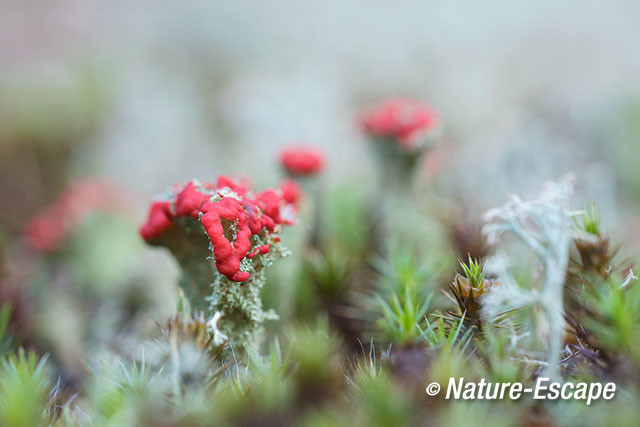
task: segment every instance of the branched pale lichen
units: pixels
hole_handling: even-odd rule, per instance
[[[544,269],[543,282],[540,288],[522,289],[508,271],[506,255],[498,255],[490,260],[488,268],[498,275],[500,284],[485,298],[483,310],[487,318],[494,319],[506,311],[529,306],[539,308],[544,312],[549,330],[546,368],[550,377],[555,378],[559,377],[559,365],[562,348],[564,329],[563,306],[563,290],[568,262],[571,239],[571,217],[575,214],[568,209],[567,202],[573,190],[573,176],[567,175],[558,182],[548,182],[539,198],[529,201],[524,201],[516,196],[502,206],[486,212],[485,219],[488,223],[483,230],[491,243],[496,242],[502,234],[510,232],[534,251]]]

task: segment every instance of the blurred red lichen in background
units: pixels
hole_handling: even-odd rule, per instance
[[[325,161],[324,155],[317,149],[309,147],[299,146],[292,146],[281,151],[279,159],[281,165],[289,174],[301,176],[312,175],[320,172],[324,169]]]
[[[281,189],[283,199],[289,204],[296,205],[300,199],[302,195],[302,191],[299,185],[296,181],[288,179],[290,180],[284,180],[280,185],[280,191]]]
[[[40,252],[51,252],[58,248],[67,236],[89,213],[97,211],[116,211],[124,205],[124,197],[120,188],[114,182],[100,178],[83,178],[74,181],[68,185],[66,189],[58,199],[43,209],[27,222],[23,233],[27,246],[33,250]]]
[[[381,137],[395,139],[402,148],[414,148],[421,138],[435,129],[439,124],[439,117],[433,109],[417,100],[399,97],[389,99],[373,107],[363,110],[359,115],[359,122],[363,130],[369,135],[376,138]]]

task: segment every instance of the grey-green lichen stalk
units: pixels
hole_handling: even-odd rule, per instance
[[[498,276],[500,283],[484,300],[485,315],[490,319],[494,319],[508,310],[532,307],[540,309],[544,314],[548,332],[546,361],[541,361],[541,365],[545,367],[545,374],[556,379],[560,377],[560,361],[564,331],[564,317],[563,292],[571,239],[571,219],[574,214],[568,207],[568,199],[573,189],[573,175],[567,175],[558,182],[548,182],[539,198],[529,201],[525,201],[515,196],[507,203],[486,213],[485,218],[488,223],[483,229],[490,242],[496,242],[503,233],[511,233],[532,250],[544,268],[541,287],[526,290],[521,287],[507,269],[508,263],[506,255],[497,255],[489,260],[489,268]]]
[[[260,291],[266,282],[265,269],[278,259],[288,254],[287,250],[279,244],[272,247],[271,252],[252,263],[247,263],[246,269],[251,273],[250,279],[240,285],[230,280],[225,276],[218,274],[211,284],[211,294],[206,299],[209,303],[209,312],[220,314],[222,320],[220,324],[220,331],[230,338],[231,342],[235,349],[248,350],[258,344],[262,335],[265,321],[278,319],[278,315],[272,310],[264,310],[262,301],[260,297]]]

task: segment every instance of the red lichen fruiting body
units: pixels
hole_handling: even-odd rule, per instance
[[[149,210],[148,218],[144,225],[140,228],[140,233],[144,240],[148,242],[157,238],[170,228],[173,224],[171,220],[173,216],[171,209],[171,203],[168,201],[158,201],[153,202]]]
[[[24,234],[27,244],[33,249],[40,252],[49,252],[55,249],[63,239],[66,233],[66,227],[63,219],[65,215],[54,206],[44,210],[39,214],[30,220],[25,227]]]
[[[280,185],[280,189],[282,193],[282,197],[286,203],[290,204],[297,205],[302,193],[300,187],[296,181],[288,179],[290,180],[284,180]]]
[[[366,133],[374,137],[393,137],[402,147],[411,148],[421,136],[435,128],[439,121],[438,116],[434,110],[418,101],[405,98],[393,98],[383,102],[377,106],[362,112],[359,117],[361,126]]]
[[[205,231],[213,249],[213,256],[218,271],[233,281],[242,282],[249,279],[251,273],[241,270],[242,261],[271,251],[270,243],[264,244],[264,237],[278,242],[280,237],[271,234],[276,233],[276,225],[293,223],[291,218],[295,213],[295,203],[299,196],[299,191],[295,185],[290,183],[284,190],[267,190],[257,195],[249,191],[245,185],[225,176],[220,176],[215,184],[190,182],[185,185],[175,185],[172,190],[174,199],[155,202],[151,205],[147,221],[141,228],[141,235],[148,242],[157,238],[169,228],[177,224],[174,220],[178,217],[190,217],[198,219]],[[252,250],[252,241],[262,243]],[[250,237],[260,234],[260,238],[255,241]],[[227,238],[233,230],[233,239]],[[234,194],[230,195],[225,189],[231,190]]]
[[[279,224],[281,223],[280,211],[281,203],[282,199],[275,190],[266,190],[258,195],[258,202],[264,214],[272,219],[274,223]]]
[[[71,182],[59,198],[28,221],[24,229],[24,236],[27,244],[30,248],[40,252],[49,252],[55,250],[61,245],[65,238],[90,212],[99,211],[119,211],[123,206],[126,198],[123,192],[111,181],[99,178],[83,178]]]
[[[259,254],[265,254],[269,252],[270,250],[271,245],[270,244],[266,244],[255,248],[254,250],[247,254],[247,258],[252,258]]]
[[[225,175],[220,175],[217,180],[217,188],[223,188],[227,187],[240,196],[245,196],[247,190],[247,186],[242,183],[235,180]]]
[[[231,197],[224,197],[217,202],[206,202],[202,207],[203,214],[200,220],[212,244],[216,264],[218,271],[235,281],[246,281],[249,277],[249,273],[239,271],[241,262],[251,248],[250,237],[252,233],[248,225],[245,211],[240,201]],[[222,219],[233,221],[237,230],[233,244],[225,237]]]
[[[287,172],[293,175],[312,175],[320,172],[323,170],[325,161],[324,159],[324,155],[316,149],[305,147],[292,147],[283,150],[280,154],[280,164]]]
[[[210,199],[210,196],[199,191],[193,182],[189,182],[180,193],[176,196],[175,207],[176,215],[181,216],[190,216],[196,218],[199,216],[202,205]]]

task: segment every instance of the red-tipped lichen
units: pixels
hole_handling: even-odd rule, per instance
[[[290,147],[280,152],[280,164],[289,174],[294,175],[303,176],[316,174],[322,171],[324,167],[325,161],[324,155],[316,149],[305,147]]]
[[[291,224],[295,219],[295,204],[297,196],[292,195],[293,190],[288,183],[283,189],[267,190],[261,193],[255,193],[248,190],[247,186],[221,174],[215,184],[192,181],[184,185],[175,185],[167,200],[152,202],[147,220],[140,230],[142,236],[148,243],[153,243],[168,230],[179,223],[181,218],[186,217],[199,220],[210,242],[217,270],[231,280],[237,282],[247,281],[250,277],[250,273],[242,268],[243,261],[268,252],[271,245],[271,240],[276,241],[277,227],[282,224]]]
[[[266,282],[265,267],[286,253],[279,236],[282,225],[295,222],[296,205],[299,195],[296,185],[284,182],[281,188],[267,190],[259,193],[252,191],[245,184],[221,175],[214,184],[195,181],[173,186],[163,200],[152,203],[147,221],[141,228],[140,233],[149,244],[166,246],[175,257],[182,270],[180,285],[188,296],[193,307],[207,312],[220,320],[220,332],[231,340],[236,352],[241,352],[259,344],[264,322],[278,317],[272,310],[264,311],[259,292]],[[235,286],[234,282],[245,282],[240,286]]]
[[[282,195],[283,199],[289,204],[296,206],[302,194],[299,184],[293,180],[286,180],[281,183],[280,188]]]
[[[42,252],[49,252],[57,249],[73,229],[80,224],[87,214],[96,211],[112,211],[118,209],[122,203],[123,197],[121,192],[114,183],[103,179],[93,178],[85,178],[72,182],[57,200],[43,209],[27,222],[24,231],[25,242],[31,249]]]
[[[434,110],[418,101],[405,98],[391,98],[374,107],[364,110],[359,117],[360,125],[367,134],[376,138],[390,138],[396,141],[402,148],[413,149],[420,143],[421,139],[437,128],[439,121],[438,116]]]
[[[147,222],[141,227],[140,232],[143,238],[147,241],[154,240],[166,232],[173,224],[171,221],[172,216],[171,209],[171,203],[167,201],[158,201],[153,203],[150,207]]]

